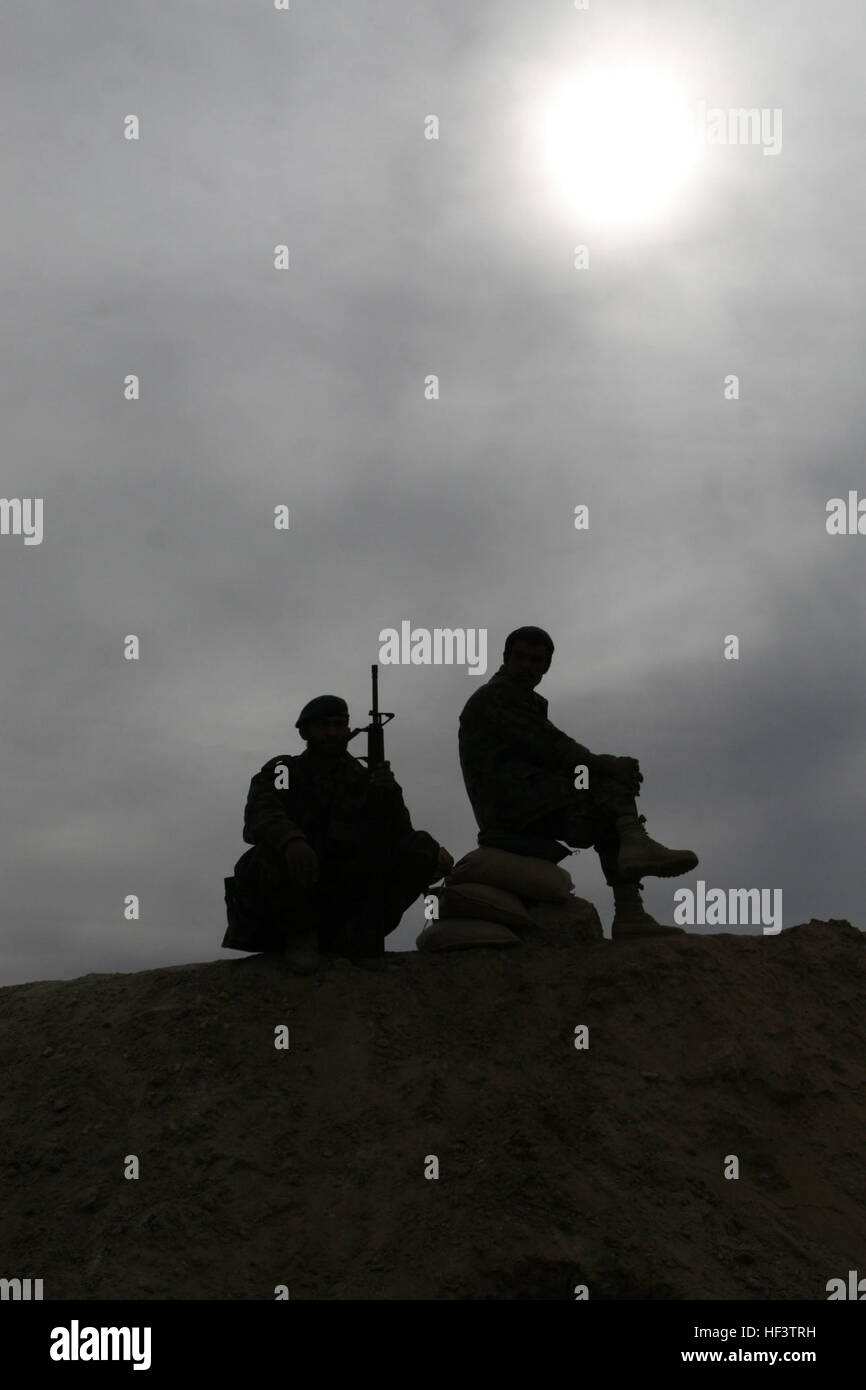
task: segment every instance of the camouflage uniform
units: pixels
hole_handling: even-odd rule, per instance
[[[503,666],[471,695],[459,717],[459,755],[465,785],[479,828],[478,843],[551,858],[550,841],[561,840],[575,848],[595,847],[607,882],[616,884],[619,844],[616,817],[637,814],[634,796],[621,784],[602,774],[591,775],[589,789],[574,789],[574,768],[591,760],[590,750],[555,727],[547,717],[548,703],[543,697],[514,680]]]
[[[426,832],[414,830],[399,787],[370,787],[367,771],[348,753],[334,760],[314,758],[308,750],[297,756],[281,755],[267,762],[251,781],[244,817],[243,840],[254,847],[239,858],[232,877],[224,880],[229,924],[221,946],[246,951],[282,951],[293,929],[300,931],[316,925],[319,950],[353,956],[382,953],[382,940],[396,928],[404,911],[437,876],[438,843]],[[283,853],[290,840],[304,837],[319,857],[319,880],[311,886],[291,882]],[[278,766],[288,767],[288,787],[275,788]]]

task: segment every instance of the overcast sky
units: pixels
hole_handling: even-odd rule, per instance
[[[487,676],[452,667],[382,666],[388,754],[415,821],[459,856],[474,846],[476,829],[458,770],[456,727],[461,705],[498,666],[505,634],[525,622],[547,627],[557,649],[542,687],[554,722],[595,751],[638,756],[645,778],[639,805],[655,838],[699,853],[699,870],[679,880],[645,880],[647,908],[670,921],[678,886],[782,888],[785,926],[818,916],[863,921],[865,537],[827,535],[827,500],[866,487],[864,466],[864,12],[859,0],[595,1],[582,13],[566,0],[295,0],[281,13],[267,0],[198,0],[145,6],[115,0],[6,0],[0,21],[3,497],[44,499],[42,543],[0,534],[4,924],[0,984],[223,958],[223,880],[246,847],[240,834],[249,779],[269,757],[302,750],[293,726],[301,705],[320,692],[344,694],[356,724],[365,721],[380,629],[393,626],[487,628]],[[704,146],[663,207],[618,221],[560,175],[541,116],[562,84],[639,63],[690,105],[782,112],[782,149]],[[591,849],[563,862],[609,928],[613,902]],[[410,950],[424,922],[420,900],[387,945]],[[125,895],[141,898],[140,921],[124,920]],[[140,376],[140,401],[123,400],[128,373]],[[124,660],[126,634],[140,637],[140,661]],[[292,509],[288,533],[272,525],[280,502]],[[726,635],[740,637],[740,660],[723,659]],[[290,269],[274,269],[274,247],[290,247]],[[424,399],[427,374],[439,376],[439,400]],[[574,529],[577,504],[589,506],[589,530]],[[140,139],[123,138],[128,115],[139,117]],[[739,376],[740,399],[724,399],[728,375]],[[439,139],[424,138],[428,115],[439,117]],[[588,246],[589,268],[575,268],[576,245]]]

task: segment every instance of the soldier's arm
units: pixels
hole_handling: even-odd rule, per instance
[[[581,763],[592,768],[594,756],[589,749],[558,729],[547,718],[543,721],[529,717],[509,702],[489,698],[481,702],[469,701],[461,716],[461,724],[468,730],[490,731],[509,748],[528,761],[553,770],[570,770]]]
[[[409,811],[405,804],[400,786],[394,778],[389,785],[378,786],[374,783],[369,785],[368,802],[371,817],[381,829],[387,827],[389,834],[396,838],[401,838],[414,832]]]
[[[263,844],[280,851],[292,840],[305,838],[304,833],[287,815],[274,784],[278,765],[288,763],[284,757],[277,757],[264,765],[258,774],[252,778],[245,808],[243,834],[244,841],[250,845]]]
[[[375,783],[370,786],[371,824],[380,830],[386,827],[392,844],[405,846],[410,840],[414,855],[424,855],[429,861],[429,872],[428,885],[436,881],[453,867],[454,859],[428,832],[415,830],[399,784],[393,779],[389,785],[376,788]],[[377,819],[377,814],[390,820]]]

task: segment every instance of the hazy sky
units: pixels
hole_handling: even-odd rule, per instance
[[[240,835],[249,779],[269,757],[302,749],[293,722],[313,694],[340,692],[364,723],[380,629],[392,626],[487,628],[491,676],[510,628],[536,622],[552,632],[557,654],[542,687],[553,721],[593,750],[640,757],[649,833],[700,855],[698,871],[677,881],[646,880],[647,908],[670,921],[678,886],[782,888],[785,926],[816,916],[862,921],[864,537],[826,534],[827,499],[866,487],[864,468],[864,10],[856,0],[698,0],[573,4],[548,0],[293,0],[287,13],[262,0],[135,5],[113,0],[6,0],[0,20],[3,497],[44,499],[42,543],[0,534],[3,711],[2,984],[223,958],[223,880],[246,847]],[[572,80],[591,90],[641,69],[685,105],[781,111],[782,150],[704,144],[666,202],[616,221],[586,182],[566,179],[570,140],[605,140],[616,114],[604,107],[575,134],[561,124],[551,156],[550,101]],[[382,667],[388,753],[414,819],[458,856],[474,846],[476,830],[457,765],[457,714],[480,680],[455,667]],[[564,862],[609,929],[613,903],[591,849]],[[618,181],[626,202],[642,172],[658,189],[667,175],[661,136]],[[420,900],[387,944],[410,950],[424,921]],[[124,896],[141,895],[140,921],[124,920]],[[140,637],[140,661],[124,660],[125,635]],[[725,635],[740,637],[740,660],[723,659]],[[278,504],[291,507],[290,531],[273,529]],[[123,399],[128,373],[139,375],[141,400]],[[286,243],[291,268],[274,269],[274,247]],[[589,530],[574,529],[577,504],[589,505]],[[439,376],[440,399],[424,399],[429,373]],[[128,115],[139,117],[140,139],[123,138]],[[740,399],[724,398],[728,375],[739,376]],[[427,116],[439,117],[439,139],[424,138]],[[589,268],[575,268],[575,246],[588,246]],[[626,110],[637,142],[645,123]]]

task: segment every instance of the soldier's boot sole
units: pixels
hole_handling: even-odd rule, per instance
[[[636,939],[678,935],[686,934],[683,928],[661,924],[648,916],[647,920],[614,921],[611,931],[612,940]]]
[[[650,838],[643,827],[644,816],[638,819],[622,818],[616,822],[620,840],[617,866],[618,874],[625,880],[635,880],[645,877],[675,877],[691,871],[699,862],[696,854],[689,850],[671,850]]]
[[[283,960],[288,969],[299,975],[306,975],[314,973],[322,962],[318,951],[317,932],[313,930],[294,936],[288,941],[283,954]]]

